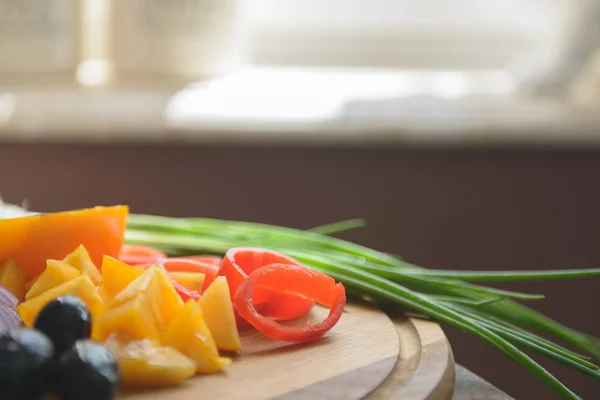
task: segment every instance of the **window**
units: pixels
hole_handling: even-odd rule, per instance
[[[253,0],[248,8],[250,22],[254,29],[253,56],[256,63],[308,65],[338,65],[431,68],[503,68],[517,57],[552,45],[559,17],[569,0],[270,0]]]

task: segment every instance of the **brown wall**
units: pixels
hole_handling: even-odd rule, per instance
[[[127,203],[137,212],[250,220],[304,228],[352,217],[367,217],[369,227],[345,236],[382,250],[400,254],[408,260],[427,267],[444,268],[574,268],[600,266],[600,150],[566,150],[466,149],[371,148],[367,149],[245,147],[225,146],[32,145],[0,143],[0,192],[5,200],[17,202],[27,197],[35,210],[46,211],[104,204]],[[549,399],[554,398],[531,377],[490,347],[463,333],[447,329],[458,361],[519,399]],[[567,324],[600,336],[599,292],[600,279],[593,280],[506,286],[514,289],[547,293],[548,298],[532,305]],[[600,384],[549,363],[550,368],[587,399],[596,398],[600,392]]]

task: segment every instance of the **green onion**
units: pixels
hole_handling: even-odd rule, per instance
[[[358,219],[327,225],[307,231],[256,223],[200,218],[177,218],[131,214],[125,239],[128,243],[153,246],[164,250],[171,255],[199,254],[203,253],[222,254],[232,247],[262,247],[283,253],[298,260],[310,268],[323,272],[344,283],[348,294],[357,298],[365,299],[382,308],[403,306],[408,314],[430,318],[465,331],[492,345],[514,360],[565,399],[576,399],[580,398],[522,350],[528,350],[563,364],[600,381],[600,369],[591,361],[591,357],[600,358],[600,339],[565,326],[515,301],[540,299],[544,295],[521,293],[472,284],[472,282],[517,281],[600,277],[600,269],[535,271],[460,271],[430,270],[405,262],[398,257],[333,237],[329,235],[363,226],[365,221]],[[580,354],[539,335],[553,336],[586,355]]]
[[[417,274],[422,277],[458,279],[467,282],[483,282],[516,281],[567,279],[577,278],[600,277],[600,268],[595,269],[552,270],[528,271],[456,271],[434,270],[421,271]]]
[[[362,219],[352,219],[313,228],[312,227],[311,231],[324,235],[329,235],[363,227],[365,226],[365,221]]]
[[[429,297],[438,300],[446,302],[460,304],[464,304],[469,305],[473,307],[477,307],[496,302],[501,301],[505,299],[505,297],[501,297],[491,298],[487,300],[483,300],[479,301],[463,298],[453,296],[441,295],[429,295]]]

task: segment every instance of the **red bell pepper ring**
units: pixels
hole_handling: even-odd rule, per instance
[[[306,268],[295,260],[286,256],[269,250],[256,248],[234,248],[227,251],[218,274],[226,277],[230,291],[231,297],[233,302],[236,291],[252,272],[266,265],[277,263]],[[261,313],[268,317],[281,320],[289,320],[299,318],[307,314],[314,307],[315,301],[300,294],[290,293],[283,293],[278,289],[261,288],[253,292],[253,303],[261,305]]]
[[[206,255],[195,255],[191,256],[188,256],[176,257],[176,259],[186,259],[200,262],[213,265],[217,267],[217,269],[219,268],[222,262],[223,258],[218,256]]]
[[[217,278],[220,266],[220,261],[217,263],[212,256],[192,256],[190,257],[181,257],[169,258],[163,261],[163,265],[168,272],[196,272],[205,274],[205,279],[202,288],[202,293]]]
[[[177,281],[172,278],[171,277],[171,281],[172,283],[174,288],[181,298],[182,299],[184,303],[191,299],[195,301],[201,300],[200,299],[201,295],[200,293],[196,291],[183,286],[177,282]]]
[[[240,316],[265,335],[273,339],[290,342],[305,342],[315,340],[321,337],[331,329],[338,322],[342,315],[346,301],[345,289],[342,283],[336,283],[334,279],[322,273],[300,266],[285,264],[270,264],[257,269],[251,273],[248,277],[239,287],[235,295],[235,305]],[[322,305],[330,308],[329,314],[326,319],[313,325],[309,320],[302,328],[284,326],[258,312],[253,302],[254,292],[260,290],[269,289],[280,293],[302,295]]]
[[[222,258],[215,256],[192,256],[173,258],[168,258],[164,252],[147,246],[133,245],[124,244],[119,255],[119,260],[129,265],[147,268],[153,265],[160,265],[168,272],[196,272],[203,273],[205,277],[202,289],[203,292],[215,279],[219,270]],[[199,300],[201,294],[196,291],[186,288],[171,278],[174,287],[184,302],[190,299]]]
[[[190,289],[180,284],[174,279],[171,276],[168,270],[164,267],[165,260],[160,260],[156,265],[164,270],[168,275],[175,290],[180,296],[184,303],[191,299],[195,301],[199,300],[201,296],[199,292]],[[145,268],[149,268],[151,266],[142,266]]]
[[[164,268],[168,272],[188,272],[201,273],[205,275],[205,279],[201,291],[204,292],[216,278],[220,267],[212,261],[207,262],[199,260],[206,256],[204,256],[186,257],[166,258],[158,261]],[[139,267],[148,268],[153,265],[156,265],[157,263],[152,264],[138,265]]]
[[[237,311],[235,304],[233,304],[234,313],[237,329],[241,328],[250,327],[252,326],[249,322],[242,318]],[[264,311],[266,310],[268,305],[264,304],[255,304],[255,309],[256,307],[257,312],[264,315]]]
[[[147,246],[123,244],[118,259],[122,262],[132,266],[143,265],[151,265],[156,264],[159,260],[167,258],[167,255],[162,251]]]

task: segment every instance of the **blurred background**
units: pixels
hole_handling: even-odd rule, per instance
[[[504,269],[579,268],[599,266],[600,225],[600,0],[301,0],[0,0],[0,193],[5,202],[26,203],[35,211],[51,211],[105,204],[128,203],[134,212],[247,220],[305,228],[352,217],[366,217],[369,226],[343,237],[401,256],[414,263],[433,268]],[[554,396],[502,354],[462,332],[446,329],[458,361],[517,399],[550,399]],[[531,305],[566,324],[599,336],[597,281],[573,281],[566,284],[548,283],[509,288],[546,293],[548,298]],[[586,399],[598,397],[598,383],[553,364],[545,364]]]

